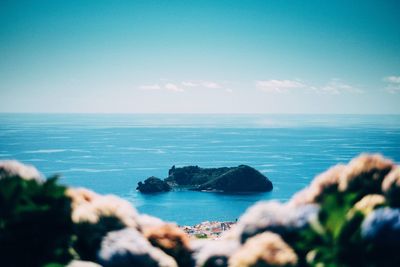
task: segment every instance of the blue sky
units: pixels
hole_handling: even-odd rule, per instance
[[[400,113],[400,1],[169,1],[47,1],[0,1],[0,112],[26,112],[191,113]]]

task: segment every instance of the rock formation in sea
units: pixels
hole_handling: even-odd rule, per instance
[[[68,266],[72,267],[87,266],[121,267],[132,266],[171,267],[204,267],[208,266],[231,267],[285,266],[302,267],[327,266],[347,266],[391,267],[400,266],[400,204],[400,172],[395,163],[378,155],[361,155],[348,163],[333,168],[319,175],[303,190],[287,202],[262,201],[249,208],[239,219],[237,223],[216,240],[191,238],[176,225],[148,215],[141,214],[127,201],[115,196],[101,195],[86,189],[61,186],[56,177],[37,179],[39,172],[33,167],[14,162],[0,162],[0,242],[1,266]],[[191,167],[185,171],[198,171],[198,167]],[[180,176],[179,181],[187,181],[188,177]],[[176,174],[172,169],[170,178]]]
[[[272,190],[273,188],[272,182],[265,176],[255,169],[245,165],[241,165],[231,169],[219,176],[207,182],[200,185],[195,189],[200,190],[214,190],[226,192],[267,192]]]
[[[191,190],[204,191],[214,191],[231,193],[246,192],[267,192],[272,190],[273,188],[272,182],[264,175],[252,167],[245,165],[241,165],[237,167],[206,168],[202,168],[198,166],[188,166],[176,168],[174,165],[168,172],[169,176],[163,181],[154,177],[147,178],[144,183],[139,182],[137,189],[141,192],[145,193],[169,191],[164,188],[167,188],[165,184],[166,184],[173,188],[185,187]]]
[[[166,182],[156,177],[153,176],[148,178],[143,182],[139,182],[137,187],[136,189],[142,193],[150,193],[167,192],[171,190],[171,186]]]

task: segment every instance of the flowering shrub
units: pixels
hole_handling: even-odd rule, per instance
[[[271,201],[258,203],[248,209],[233,228],[225,233],[219,240],[191,239],[175,225],[164,222],[160,219],[139,213],[126,201],[114,196],[103,196],[86,189],[67,188],[58,184],[56,177],[45,179],[33,166],[26,166],[15,161],[0,162],[0,266],[36,266],[57,267],[61,266],[78,267],[90,266],[119,267],[131,266],[172,267],[189,267],[226,266],[239,267],[282,266],[400,266],[400,184],[400,167],[378,155],[362,155],[345,165],[338,165],[319,175],[304,189],[286,203]]]
[[[265,232],[255,236],[251,238],[232,256],[230,260],[230,264],[232,267],[251,266],[296,266],[298,261],[297,256],[291,247],[286,244],[279,235],[269,232]]]
[[[71,218],[71,209],[70,200],[65,195],[66,188],[57,184],[57,178],[55,177],[43,181],[37,176],[38,172],[33,170],[31,167],[27,169],[22,165],[17,165],[13,162],[13,167],[17,166],[18,170],[14,168],[12,172],[9,172],[10,166],[6,164],[0,164],[0,266],[41,266],[47,263],[54,262],[64,264],[69,262],[73,257],[70,248],[72,244],[73,228],[73,224]]]

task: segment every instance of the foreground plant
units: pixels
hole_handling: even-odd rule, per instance
[[[66,187],[57,184],[57,177],[53,177],[46,180],[42,179],[36,169],[19,164],[15,162],[4,162],[0,164],[0,242],[1,266],[40,266],[52,262],[62,264],[68,263],[73,257],[71,249],[73,233],[73,224],[71,218],[71,210],[70,199],[65,196]]]

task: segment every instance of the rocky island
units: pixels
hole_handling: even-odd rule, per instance
[[[267,192],[272,190],[273,188],[272,182],[264,175],[250,166],[244,165],[240,165],[236,167],[206,168],[202,168],[198,166],[188,166],[176,168],[174,165],[168,172],[168,177],[163,180],[152,176],[148,178],[144,182],[139,182],[136,189],[143,193],[152,193],[169,191],[173,188],[187,188],[190,190],[216,192],[238,193],[245,192]]]
[[[145,183],[139,182],[137,187],[136,189],[143,193],[152,193],[163,192],[167,192],[171,190],[171,186],[166,182],[156,177],[153,176],[148,178],[143,182]]]

